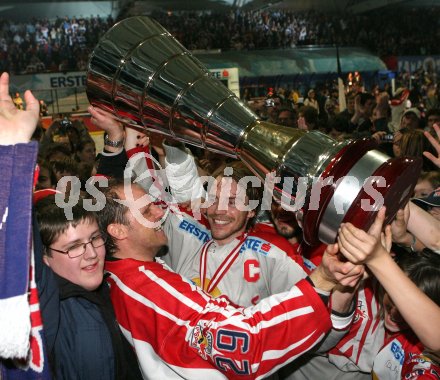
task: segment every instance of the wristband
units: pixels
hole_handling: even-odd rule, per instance
[[[107,133],[104,137],[104,144],[108,146],[110,146],[116,148],[122,147],[124,142],[124,139],[118,140],[117,141],[111,140],[108,138]]]

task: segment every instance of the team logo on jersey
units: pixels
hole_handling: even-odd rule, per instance
[[[208,330],[206,333],[207,327],[206,325],[205,327],[201,324],[197,324],[194,328],[190,343],[192,347],[196,349],[201,357],[205,360],[211,355],[212,351],[212,344],[213,342],[212,335]]]
[[[189,222],[188,220],[182,220],[178,228],[185,231],[190,234],[197,238],[200,241],[204,243],[210,240],[211,238],[209,231],[205,230],[203,230],[203,226],[194,224]]]
[[[355,315],[353,320],[353,324],[354,323],[358,322],[361,319],[368,319],[368,312],[366,306],[362,300],[358,300],[357,307],[355,311]]]
[[[244,242],[241,247],[240,249],[240,253],[244,252],[246,250],[251,250],[255,252],[263,255],[266,256],[268,255],[272,247],[272,245],[268,242],[259,238],[253,237],[248,237]]]
[[[191,279],[191,280],[194,284],[204,289],[208,289],[211,281],[209,278],[205,278],[205,282],[204,287],[201,286],[201,282],[199,277]],[[216,298],[222,295],[221,291],[216,287],[209,293],[212,297]]]
[[[403,364],[405,356],[405,354],[401,344],[398,342],[393,341],[390,348],[392,353],[394,357],[399,363],[401,365]]]
[[[260,268],[259,261],[255,259],[249,259],[244,262],[243,271],[244,271],[243,275],[244,279],[248,282],[257,282],[260,278],[260,272],[261,272]]]

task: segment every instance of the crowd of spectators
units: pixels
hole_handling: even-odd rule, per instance
[[[164,13],[156,13],[152,15],[186,46],[191,49],[223,49],[246,50],[272,48],[290,48],[303,45],[319,45],[338,44],[342,46],[365,46],[380,55],[388,54],[405,55],[435,54],[439,51],[436,41],[439,34],[438,23],[440,8],[407,10],[388,8],[358,15],[321,13],[317,11],[298,12],[270,9],[251,11],[234,10],[221,14],[213,14],[209,12],[176,14]]]
[[[111,17],[104,18],[97,16],[88,18],[80,17],[71,17],[57,18],[53,20],[45,19],[40,20],[34,19],[26,23],[20,23],[5,19],[0,19],[0,71],[7,71],[13,74],[17,74],[41,72],[60,72],[80,70],[85,70],[88,58],[91,51],[105,31],[115,23]]]
[[[245,50],[275,48],[293,48],[303,45],[321,45],[338,44],[342,46],[364,46],[381,56],[392,55],[418,55],[437,54],[440,49],[436,43],[440,33],[439,22],[440,8],[399,10],[391,7],[359,15],[321,13],[317,11],[296,12],[271,8],[253,11],[234,9],[221,13],[214,13],[209,11],[193,12],[156,12],[151,15],[173,34],[189,50],[202,49]],[[61,18],[38,20],[34,19],[26,23],[17,23],[12,20],[0,19],[0,70],[17,74],[50,71],[84,70],[90,53],[103,33],[115,23],[111,17],[70,17]],[[125,14],[118,17],[124,18]]]

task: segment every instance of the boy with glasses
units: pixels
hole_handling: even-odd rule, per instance
[[[67,220],[64,209],[57,207],[54,196],[50,196],[37,203],[36,209],[43,249],[43,258],[39,257],[40,253],[36,252],[36,261],[47,265],[37,265],[37,287],[41,296],[42,305],[46,300],[45,294],[52,294],[51,302],[45,303],[42,309],[46,340],[48,345],[49,359],[53,371],[57,379],[141,379],[137,363],[130,346],[115,323],[114,312],[109,299],[107,286],[103,282],[103,273],[105,253],[105,239],[100,233],[95,214],[84,209],[81,201],[72,208],[72,220]]]

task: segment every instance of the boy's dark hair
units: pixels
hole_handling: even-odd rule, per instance
[[[408,253],[400,255],[397,261],[400,267],[415,284],[422,291],[440,307],[440,256],[431,250],[426,248],[418,254]]]
[[[38,160],[37,162],[40,168],[44,168],[48,170],[49,175],[51,184],[52,186],[56,186],[57,183],[56,176],[53,169],[52,165],[48,162],[44,160]],[[38,188],[37,189],[38,191]]]
[[[68,147],[64,144],[60,143],[51,143],[45,150],[43,153],[43,156],[46,161],[51,161],[51,157],[56,153],[61,153],[65,155],[66,157],[70,157],[71,156],[71,152]]]
[[[92,222],[97,221],[96,213],[86,210],[83,206],[82,198],[80,197],[78,203],[72,207],[73,220],[68,220],[65,213],[65,209],[58,206],[55,202],[55,195],[50,195],[39,201],[35,206],[37,219],[39,224],[41,237],[44,248],[44,255],[51,256],[50,250],[46,249],[62,234],[71,226],[75,228],[78,225],[83,222]]]

